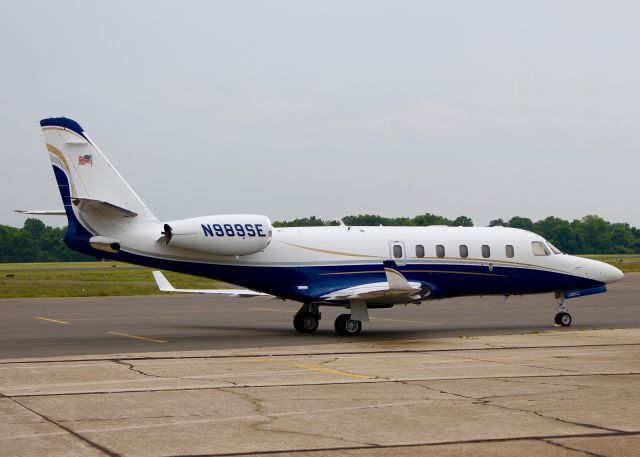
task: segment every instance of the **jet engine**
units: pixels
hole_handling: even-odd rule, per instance
[[[237,256],[253,254],[262,251],[269,245],[272,235],[272,226],[268,217],[260,215],[235,214],[233,215],[216,215],[173,221],[165,223],[163,232],[165,244],[171,246],[209,254],[224,256]]]

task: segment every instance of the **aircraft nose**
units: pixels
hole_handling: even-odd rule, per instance
[[[604,283],[611,283],[616,282],[624,278],[624,273],[619,269],[614,266],[608,264],[604,264],[601,273],[601,277]]]

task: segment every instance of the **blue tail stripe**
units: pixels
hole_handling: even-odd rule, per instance
[[[92,235],[80,222],[73,211],[70,190],[69,180],[66,174],[62,169],[55,165],[53,165],[54,174],[58,185],[59,190],[68,220],[68,227],[64,237],[65,243],[71,246],[70,242],[82,241],[87,242]]]

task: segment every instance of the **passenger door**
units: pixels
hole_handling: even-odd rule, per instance
[[[406,252],[405,245],[403,241],[391,241],[389,243],[390,255],[390,259],[395,261],[397,265],[406,265]]]

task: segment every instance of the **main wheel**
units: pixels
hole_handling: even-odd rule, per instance
[[[567,327],[571,325],[572,321],[571,315],[565,312],[561,312],[556,314],[555,319],[555,323],[564,327]]]
[[[361,321],[351,319],[351,316],[348,314],[342,314],[337,317],[335,321],[334,327],[337,333],[342,336],[355,336],[359,334],[362,328],[362,324]]]
[[[296,330],[301,333],[312,333],[316,331],[318,327],[319,323],[318,317],[314,313],[303,312],[295,315],[293,323]]]

